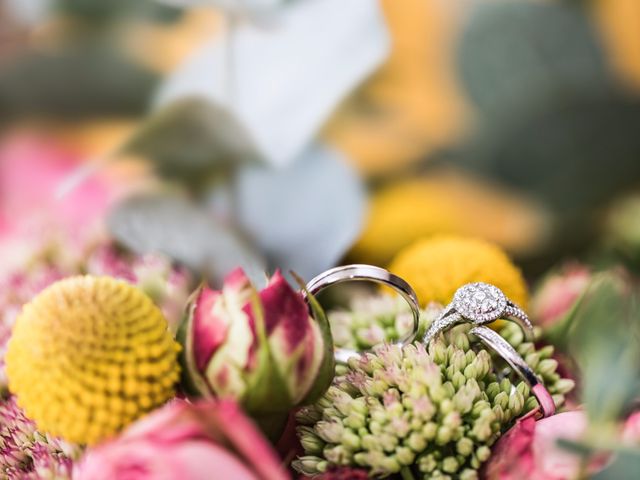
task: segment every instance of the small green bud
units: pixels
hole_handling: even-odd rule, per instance
[[[388,434],[383,434],[379,436],[379,441],[382,447],[385,452],[390,452],[394,451],[398,444],[398,440],[395,436]]]
[[[477,378],[478,376],[478,372],[476,368],[475,362],[471,362],[464,370],[464,376],[467,379]]]
[[[474,405],[472,411],[472,417],[474,418],[478,418],[482,415],[485,410],[490,409],[491,409],[491,405],[485,400],[478,400]]]
[[[504,409],[508,408],[509,402],[509,395],[503,391],[502,391],[495,397],[493,401],[494,405],[498,405],[502,408]]]
[[[414,432],[407,438],[406,445],[411,448],[415,452],[421,452],[426,448],[427,444],[427,440],[420,434]]]
[[[447,349],[443,342],[441,338],[438,338],[431,342],[429,349],[429,353],[434,362],[438,364],[444,364],[447,359]]]
[[[366,426],[366,418],[364,414],[356,412],[351,412],[349,416],[344,419],[344,424],[348,427],[355,430],[362,428]]]
[[[517,385],[516,389],[520,394],[523,398],[527,398],[530,394],[530,388],[529,386],[526,382],[522,381]]]
[[[361,445],[361,439],[356,433],[349,429],[345,429],[341,439],[341,443],[349,449],[353,451],[360,449]]]
[[[448,414],[454,411],[455,411],[455,406],[453,401],[451,398],[447,398],[441,402],[440,407],[440,412],[444,415]]]
[[[325,446],[325,442],[317,436],[312,428],[308,427],[298,427],[298,434],[302,445],[306,453],[315,454],[321,454],[323,449]]]
[[[491,454],[491,451],[489,447],[485,445],[483,445],[476,450],[476,455],[481,462],[484,462],[488,460]]]
[[[452,378],[451,382],[456,389],[460,389],[461,387],[465,385],[466,381],[465,374],[461,373],[460,371],[456,371]]]
[[[452,429],[458,428],[462,424],[462,420],[459,413],[455,411],[452,411],[444,417],[442,421],[442,425],[448,427]]]
[[[438,461],[433,453],[429,453],[420,457],[418,461],[418,467],[421,472],[426,473],[430,473],[434,471],[438,465]]]
[[[559,379],[555,384],[555,388],[553,389],[555,393],[564,394],[568,393],[569,392],[574,389],[575,385],[575,384],[574,380],[568,379]]]
[[[331,463],[341,465],[349,464],[352,458],[352,453],[342,445],[337,445],[330,447],[325,447],[323,453],[324,457]]]
[[[552,357],[554,353],[554,349],[553,345],[548,345],[538,350],[538,353],[541,359],[545,359],[550,358]]]
[[[464,351],[465,351],[469,350],[470,346],[469,340],[467,335],[463,333],[459,334],[454,336],[456,337],[453,339],[455,346]]]
[[[457,452],[461,455],[468,457],[473,453],[474,449],[474,443],[470,438],[464,437],[457,441],[456,448]]]
[[[313,406],[308,407],[304,407],[296,412],[295,416],[297,423],[304,425],[312,425],[321,419],[322,415],[321,411]]]
[[[544,378],[548,378],[555,373],[558,364],[556,360],[551,358],[542,360],[538,366],[537,372]]]
[[[531,396],[525,401],[525,404],[524,411],[528,412],[538,407],[538,403],[535,397]]]
[[[442,426],[438,428],[435,440],[436,444],[441,446],[446,444],[450,442],[452,438],[453,432],[451,428],[446,426]]]
[[[513,411],[514,415],[519,415],[522,410],[524,406],[524,398],[517,390],[510,396],[508,406],[509,404],[509,409]]]
[[[336,421],[326,422],[328,421],[321,421],[316,424],[315,428],[315,432],[320,438],[329,443],[339,443],[341,438],[343,434],[344,428],[340,422]]]
[[[363,449],[371,451],[382,451],[382,447],[378,441],[376,436],[372,435],[364,435],[361,440],[361,444]]]
[[[416,456],[412,449],[405,447],[398,447],[395,452],[395,456],[399,463],[403,465],[411,465],[414,461]]]
[[[494,399],[501,391],[500,385],[496,382],[492,382],[487,386],[486,391],[488,397],[490,401],[493,401]]]
[[[442,469],[444,472],[451,473],[456,473],[459,467],[459,465],[458,461],[455,457],[451,456],[444,458],[442,462]]]
[[[377,465],[377,467],[386,472],[392,473],[396,473],[400,471],[402,467],[398,461],[393,457],[385,457],[376,465],[374,465],[374,469]]]
[[[512,388],[512,384],[508,378],[504,378],[500,383],[500,387],[502,391],[503,392],[508,395],[512,394],[511,393]]]
[[[537,352],[533,352],[526,355],[525,355],[524,359],[527,364],[533,369],[537,369],[541,360],[540,354]]]
[[[292,467],[298,472],[304,475],[311,476],[316,475],[325,471],[328,466],[328,462],[319,457],[307,455],[308,456],[303,456],[292,462]]]
[[[460,473],[460,480],[478,480],[478,474],[476,470],[469,469],[467,468]]]

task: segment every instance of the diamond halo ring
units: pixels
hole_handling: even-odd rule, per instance
[[[465,284],[455,292],[453,300],[443,311],[441,315],[429,327],[424,337],[424,342],[428,344],[438,333],[455,325],[463,323],[469,323],[477,326],[481,326],[502,318],[517,323],[523,330],[527,339],[531,339],[533,328],[526,313],[514,303],[508,299],[500,289],[493,285],[481,282]]]

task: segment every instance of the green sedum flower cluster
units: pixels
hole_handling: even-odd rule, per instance
[[[298,432],[306,454],[294,462],[294,467],[302,474],[317,475],[336,465],[366,467],[374,478],[402,474],[403,478],[454,479],[470,480],[478,477],[478,468],[490,457],[490,447],[518,418],[538,405],[528,386],[510,371],[504,361],[491,355],[476,338],[468,333],[469,327],[460,326],[439,337],[427,347],[420,343],[403,347],[383,343],[361,358],[352,358],[347,368],[339,371],[332,386],[319,402],[298,412]],[[564,394],[573,389],[573,381],[561,378],[556,371],[557,362],[551,358],[553,351],[552,346],[536,350],[533,344],[525,342],[518,326],[509,323],[500,332],[531,365],[553,395],[557,406],[564,402]],[[378,322],[373,314],[371,323]]]

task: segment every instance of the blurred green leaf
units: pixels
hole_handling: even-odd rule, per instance
[[[637,480],[640,475],[640,449],[636,449],[621,447],[613,450],[615,456],[611,464],[602,471],[592,476],[592,480]]]
[[[229,112],[208,100],[200,98],[188,98],[170,104],[154,114],[120,150],[140,155],[151,161],[159,174],[167,179],[181,181],[191,186],[202,186],[214,178],[244,164],[258,161],[260,157],[247,133]]]
[[[259,253],[230,226],[216,219],[213,215],[178,195],[156,194],[129,198],[116,207],[108,219],[109,228],[114,237],[127,247],[138,253],[162,252],[196,271],[206,274],[213,285],[219,286],[227,273],[238,267],[242,267],[254,284],[259,285],[264,283],[265,262]]]
[[[522,190],[544,201],[565,221],[576,220],[571,226],[580,228],[579,221],[584,221],[587,213],[640,181],[640,99],[622,95],[576,95],[557,98],[553,102],[530,105],[528,110],[514,111],[485,120],[457,160],[463,166]],[[572,232],[566,228],[563,233],[571,237]]]
[[[81,18],[87,22],[98,23],[109,22],[115,19],[124,17],[131,18],[131,16],[143,17],[155,19],[163,21],[169,21],[173,20],[179,16],[181,12],[177,9],[160,3],[153,0],[77,0],[55,0],[53,6],[55,10]]]
[[[157,80],[156,75],[126,59],[123,55],[108,47],[96,44],[85,44],[45,51],[33,51],[18,56],[0,70],[0,109],[3,113],[3,122],[22,116],[49,116],[75,119],[111,115],[135,115],[144,111]]]
[[[566,334],[570,352],[581,368],[583,397],[590,418],[596,425],[616,420],[640,392],[640,310],[637,291],[629,278],[618,272],[612,271],[598,274],[571,314]]]
[[[476,4],[460,44],[458,60],[461,77],[468,92],[480,109],[487,113],[515,109],[522,104],[557,101],[567,94],[575,94],[581,92],[606,92],[612,89],[615,82],[606,62],[606,56],[588,16],[587,9],[556,2],[525,2],[517,0]]]

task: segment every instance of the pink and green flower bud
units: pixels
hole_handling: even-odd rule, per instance
[[[311,316],[307,305],[302,296],[291,287],[278,271],[263,290],[257,292],[242,270],[236,270],[227,277],[221,290],[214,290],[205,285],[201,286],[192,297],[180,337],[183,344],[184,382],[187,392],[196,396],[211,397],[230,397],[241,402],[249,413],[256,415],[288,412],[293,406],[311,403],[325,391],[333,377],[334,367],[331,341],[323,314]]]

